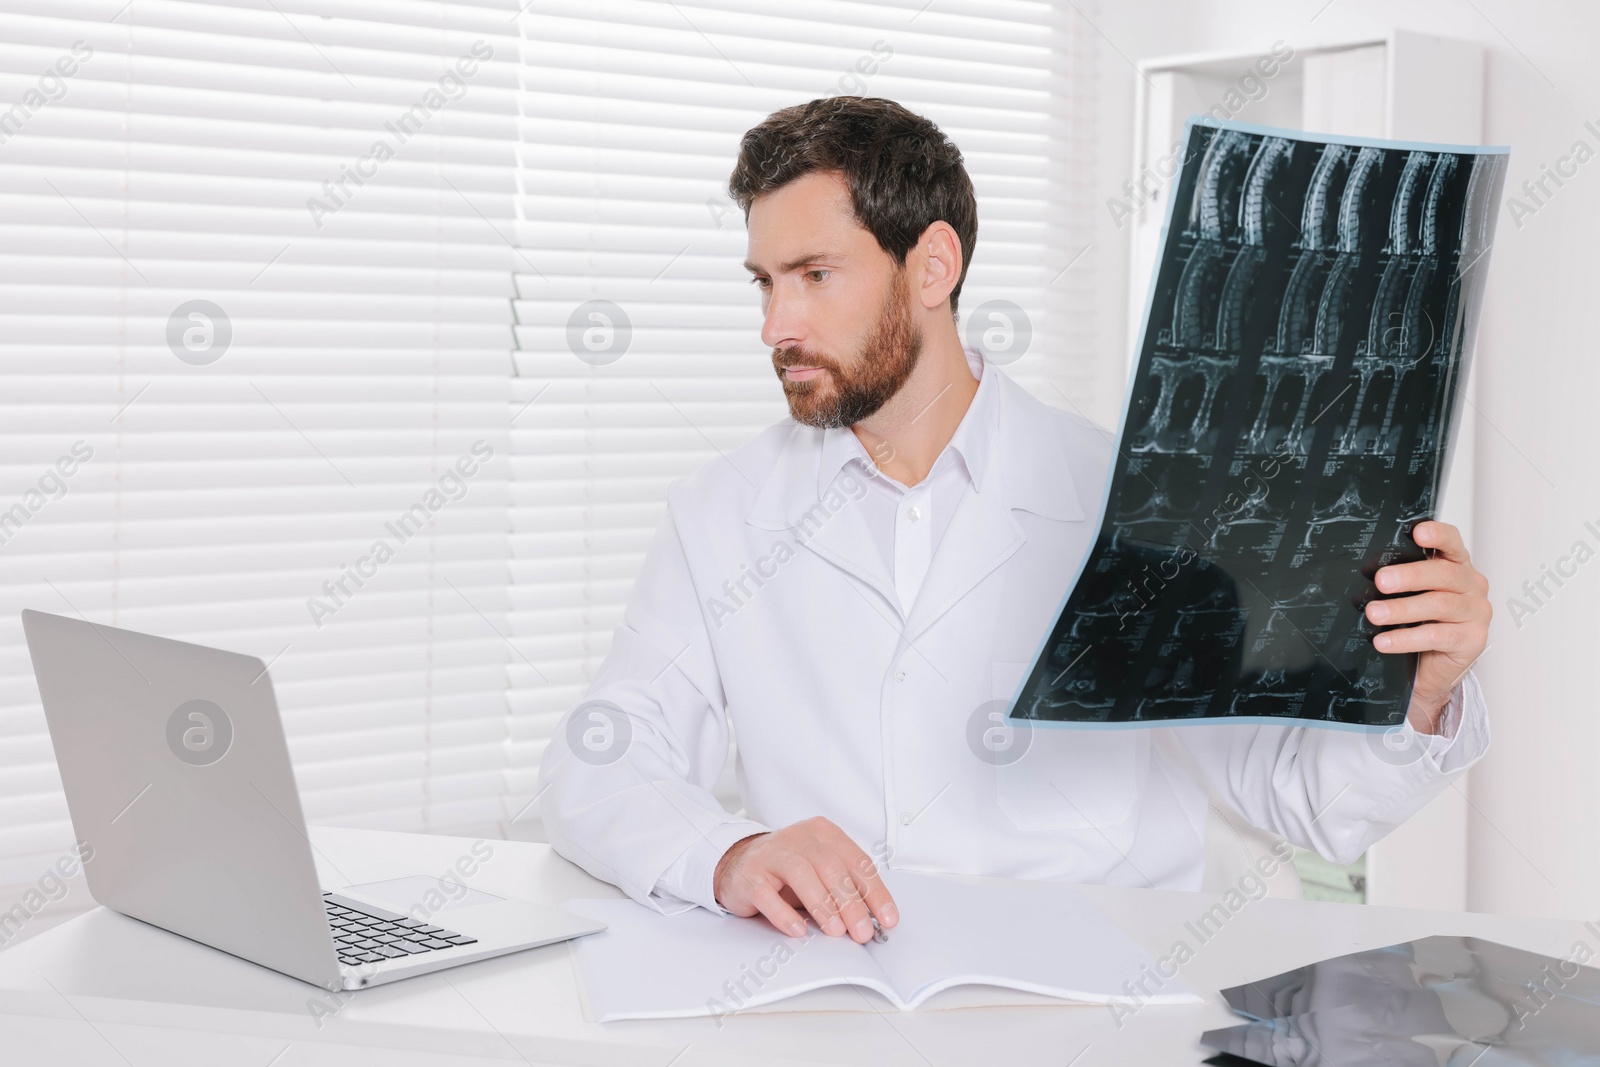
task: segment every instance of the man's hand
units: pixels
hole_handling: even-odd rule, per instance
[[[1385,594],[1407,592],[1413,595],[1370,601],[1365,616],[1376,625],[1404,627],[1376,635],[1374,646],[1384,653],[1420,652],[1408,719],[1418,732],[1435,733],[1454,686],[1486,647],[1492,607],[1487,597],[1488,581],[1472,565],[1458,528],[1444,522],[1419,522],[1412,533],[1418,545],[1431,550],[1433,558],[1379,568],[1374,577],[1378,589]]]
[[[743,918],[763,914],[777,929],[792,936],[804,936],[806,925],[796,908],[804,908],[829,937],[847,934],[860,944],[874,937],[873,915],[886,930],[898,922],[898,911],[869,857],[841,829],[825,818],[817,817],[771,832],[747,837],[728,848],[714,872],[714,894],[720,906]]]

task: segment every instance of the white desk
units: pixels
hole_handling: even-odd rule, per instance
[[[1265,899],[1245,905],[1203,943],[1189,927],[1222,898],[1212,895],[1089,886],[1083,890],[1108,916],[1159,958],[1181,938],[1196,952],[1180,974],[1210,1001],[1203,1006],[1143,1008],[1118,1029],[1108,1008],[1051,1004],[1024,995],[950,990],[914,1013],[899,1013],[868,992],[819,989],[766,1012],[735,1015],[719,1026],[710,1019],[599,1024],[586,1021],[568,945],[545,947],[347,995],[341,1009],[319,1027],[308,1004],[321,990],[99,908],[0,953],[0,1060],[7,1064],[295,1067],[308,1064],[461,1065],[491,1062],[671,1067],[764,1063],[890,1065],[1043,1064],[1078,1067],[1199,1064],[1208,1055],[1196,1042],[1201,1031],[1234,1021],[1215,991],[1322,958],[1439,933],[1471,934],[1562,957],[1586,932],[1575,922]],[[313,828],[327,887],[446,870],[473,842],[464,838]],[[491,892],[547,900],[619,895],[536,843],[490,841],[494,856],[466,883]]]

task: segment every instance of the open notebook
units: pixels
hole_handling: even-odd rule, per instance
[[[627,899],[569,901],[567,910],[608,923],[607,930],[575,941],[574,950],[591,1011],[598,1021],[728,1015],[825,986],[859,985],[876,991],[903,1010],[912,1009],[939,991],[959,985],[989,985],[1041,994],[1079,1003],[1104,1003],[1131,995],[1125,983],[1143,981],[1149,990],[1155,961],[1071,887],[1059,885],[995,886],[893,870],[882,873],[902,916],[887,942],[859,945],[849,939],[827,937],[812,926],[805,938],[787,938],[763,920],[716,916],[700,908],[667,917]],[[1201,999],[1175,977],[1164,982],[1152,997],[1140,994],[1141,1003],[1194,1003]]]

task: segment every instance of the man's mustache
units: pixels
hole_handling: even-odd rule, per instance
[[[832,360],[826,357],[814,356],[795,349],[775,350],[772,355],[772,361],[776,370],[780,373],[788,367],[797,366],[818,367],[829,371],[837,375],[839,371],[838,365]]]

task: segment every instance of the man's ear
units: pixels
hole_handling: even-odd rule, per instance
[[[948,222],[936,221],[926,228],[912,252],[921,268],[917,297],[926,309],[934,309],[945,303],[960,279],[963,266],[961,243],[958,236]]]

